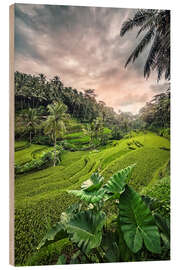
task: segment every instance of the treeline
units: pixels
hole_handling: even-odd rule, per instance
[[[97,101],[96,94],[94,89],[87,89],[82,92],[70,87],[64,86],[61,79],[57,76],[52,79],[48,80],[44,74],[35,75],[27,74],[16,71],[15,74],[15,107],[16,113],[20,112],[29,108],[36,109],[42,115],[46,118],[48,114],[47,105],[51,104],[56,101],[62,101],[67,107],[67,112],[71,117],[76,119],[82,123],[91,123],[96,119],[100,117],[102,119],[103,125],[111,128],[114,139],[118,139],[122,138],[124,134],[132,130],[146,128],[154,131],[158,131],[164,129],[168,129],[170,126],[170,87],[164,92],[154,96],[150,102],[147,102],[145,106],[135,115],[129,112],[122,112],[116,113],[113,108],[109,107],[102,101]]]
[[[146,103],[146,104],[139,112],[139,117],[146,125],[145,127],[153,131],[158,131],[159,134],[168,138],[170,137],[170,87],[164,92],[154,96],[151,101]]]
[[[107,107],[103,101],[97,101],[95,91],[91,89],[84,90],[84,93],[75,89],[71,87],[65,87],[62,82],[60,78],[56,75],[53,79],[49,80],[42,74],[37,75],[39,76],[21,73],[17,71],[15,74],[15,105],[16,111],[29,108],[37,108],[40,106],[46,106],[52,102],[61,100],[68,108],[68,113],[73,117],[78,119],[82,122],[90,122],[98,117],[102,117],[103,121],[111,123],[116,123],[116,114],[113,109],[114,108]]]

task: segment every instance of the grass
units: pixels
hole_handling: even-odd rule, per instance
[[[15,141],[15,148],[19,148],[24,147],[27,143],[27,141]]]
[[[134,151],[129,148],[127,143],[133,138],[123,139],[119,141],[113,141],[106,146],[101,147],[96,150],[90,151],[77,151],[73,152],[65,151],[62,156],[62,161],[60,166],[53,167],[27,174],[17,176],[15,184],[15,243],[16,265],[34,265],[30,259],[31,255],[35,253],[34,258],[35,262],[37,253],[36,248],[49,226],[58,221],[61,213],[70,205],[75,201],[74,197],[66,193],[66,190],[79,188],[82,182],[88,179],[93,172],[98,170],[102,173],[106,181],[114,173],[123,168],[133,163],[137,163],[132,176],[131,184],[136,190],[140,191],[152,183],[153,186],[157,184],[158,172],[169,159],[170,153],[162,148],[169,148],[169,141],[152,133],[143,134],[139,132],[133,139],[141,143],[142,147],[136,147]],[[29,161],[34,155],[35,159],[39,153],[48,149],[47,147],[38,145],[33,145],[21,151],[15,152],[15,163],[23,163]],[[52,263],[51,255],[54,253],[53,248],[49,252],[50,260],[45,262],[44,252],[40,255],[45,265],[48,261]],[[146,191],[146,193],[150,192],[150,189]]]
[[[80,145],[89,143],[90,139],[90,137],[89,136],[85,135],[83,131],[79,131],[81,132],[76,132],[68,134],[65,137],[65,139],[67,139],[69,143],[76,144],[74,145],[78,144],[76,145],[82,144]],[[111,134],[111,130],[108,128],[104,128],[104,134]]]
[[[21,165],[19,164],[23,164],[32,160],[32,159],[37,157],[36,154],[36,153],[39,154],[44,151],[48,151],[48,149],[52,149],[52,147],[49,147],[42,145],[31,144],[29,147],[24,149],[20,151],[16,151],[15,154],[15,163]],[[18,143],[20,143],[19,141]]]

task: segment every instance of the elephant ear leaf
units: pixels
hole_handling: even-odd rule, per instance
[[[92,249],[99,246],[101,242],[102,236],[102,230],[103,226],[105,223],[105,214],[102,212],[96,213],[96,216],[91,209],[87,211],[81,212],[71,218],[68,224],[67,229],[67,230],[70,235],[72,242],[76,242],[80,249],[81,249],[86,253],[87,253]]]
[[[101,189],[92,191],[80,190],[69,190],[68,193],[72,194],[78,197],[82,200],[88,203],[92,203],[93,204],[97,203],[101,200],[103,199],[105,192],[105,191],[102,187]]]
[[[39,249],[52,243],[56,242],[60,240],[68,237],[67,233],[64,227],[61,223],[56,223],[56,224],[52,226],[52,227],[46,234],[41,241],[37,248],[38,249]]]
[[[93,173],[90,178],[91,179],[89,179],[82,184],[81,188],[84,190],[88,191],[92,191],[99,190],[99,189],[102,185],[103,183],[104,177],[102,176],[97,172],[95,173]]]
[[[119,200],[119,219],[121,231],[123,232],[124,239],[127,245],[132,252],[136,253],[142,248],[143,242],[148,250],[153,253],[161,253],[160,239],[160,235],[153,216],[152,215],[150,210],[143,201],[140,195],[127,185],[124,192],[121,196]]]
[[[102,187],[103,182],[104,178],[97,172],[98,173],[93,173],[91,177],[81,185],[81,190],[69,190],[68,193],[70,193],[78,197],[82,200],[88,203],[93,203],[91,204],[97,203],[104,198],[105,191]]]
[[[117,173],[114,174],[107,183],[104,187],[104,188],[106,191],[107,195],[109,195],[109,198],[119,198],[121,193],[123,193],[125,189],[125,187],[128,181],[131,177],[133,168],[135,167],[135,164],[131,165],[126,168],[121,170]]]

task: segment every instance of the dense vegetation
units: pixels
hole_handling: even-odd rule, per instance
[[[64,85],[61,79],[57,75],[52,79],[48,79],[42,74],[36,75],[26,74],[16,71],[15,76],[15,226],[15,265],[34,265],[131,261],[168,260],[170,256],[170,112],[170,85],[161,93],[155,96],[141,109],[137,115],[127,112],[116,112],[102,101],[97,101],[95,89],[87,89],[82,92]],[[165,72],[165,78],[169,80],[170,76],[169,62],[170,58],[169,29],[170,11],[141,10],[134,17],[123,24],[121,31],[122,36],[128,31],[135,27],[140,27],[138,35],[145,30],[150,29],[126,62],[134,61],[147,45],[153,40],[149,55],[145,65],[144,74],[147,78],[152,70],[156,70],[159,80]]]
[[[164,133],[160,134],[160,131],[169,129],[169,123],[166,119],[164,126],[164,118],[154,117],[154,122],[141,117],[146,115],[140,112],[140,116],[135,117],[130,114],[113,114],[114,120],[110,123],[107,116],[103,119],[101,115],[88,122],[83,119],[76,118],[70,113],[65,112],[65,104],[63,107],[63,117],[53,118],[53,112],[63,105],[61,98],[50,105],[48,103],[47,108],[40,103],[38,107],[31,107],[27,105],[21,109],[17,106],[16,115],[16,122],[15,165],[16,178],[15,187],[15,242],[16,264],[19,265],[53,264],[57,262],[61,249],[72,255],[74,247],[67,238],[42,248],[38,251],[36,249],[47,230],[55,223],[59,221],[62,212],[78,200],[73,195],[67,193],[68,190],[80,188],[81,184],[86,180],[94,173],[98,171],[104,176],[105,182],[115,173],[133,163],[137,163],[132,174],[131,186],[142,195],[149,196],[156,200],[156,213],[168,217],[170,209],[170,189],[168,164],[169,160],[169,152],[170,148],[169,141]],[[107,220],[111,220],[115,213],[113,205],[105,205],[105,211],[107,216]],[[63,121],[64,127],[60,121],[57,133],[53,124],[55,119]],[[162,254],[154,257],[142,256],[142,260],[149,259],[161,259]],[[32,109],[34,118],[22,117],[29,113],[32,115]],[[152,125],[157,118],[161,125]],[[31,124],[27,125],[27,119],[31,119]],[[163,259],[169,259],[167,252]],[[158,100],[156,110],[154,109],[155,114],[158,110]],[[49,124],[51,132],[47,132]],[[169,95],[166,100],[169,102]],[[153,110],[149,111],[152,115]],[[55,145],[55,136],[57,139]]]
[[[104,178],[98,173],[93,173],[89,180],[85,181],[79,190],[69,190],[68,192],[80,198],[83,203],[77,203],[69,207],[67,211],[62,213],[60,221],[49,230],[39,245],[38,249],[48,245],[68,238],[74,249],[72,254],[62,255],[58,258],[57,264],[63,264],[69,261],[70,256],[70,263],[74,263],[109,262],[132,261],[140,260],[149,257],[149,253],[157,254],[161,254],[162,250],[167,254],[170,243],[170,236],[169,225],[166,218],[156,214],[153,215],[149,208],[154,203],[154,199],[145,196],[141,197],[128,183],[131,178],[132,171],[135,165],[132,165],[116,173],[104,185]],[[104,210],[104,206],[107,201],[113,201],[116,206],[116,214],[113,220],[109,221],[107,216]]]

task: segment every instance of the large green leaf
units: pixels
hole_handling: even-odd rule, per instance
[[[71,218],[67,226],[67,230],[69,234],[70,232],[72,242],[75,242],[83,251],[87,253],[88,252],[93,248],[97,247],[100,245],[102,237],[102,230],[103,226],[105,223],[105,213],[103,212],[96,213],[92,210],[87,210],[89,211],[84,211],[79,213]]]
[[[82,190],[69,190],[68,193],[70,193],[78,197],[82,200],[86,201],[88,203],[96,203],[100,201],[104,197],[105,191],[101,186],[102,186],[104,178],[97,172],[98,173],[93,173],[89,179],[82,184],[81,189]]]
[[[103,183],[104,177],[102,176],[97,172],[95,173],[93,173],[90,178],[91,179],[89,179],[82,184],[81,188],[84,190],[88,191],[92,191],[99,190],[99,189],[102,185]]]
[[[120,197],[120,194],[124,193],[125,187],[128,181],[131,177],[133,168],[135,167],[135,165],[131,165],[126,168],[121,170],[117,173],[114,174],[107,183],[104,187],[104,188],[106,191],[106,193],[110,194],[116,199]]]
[[[67,264],[66,263],[66,257],[64,255],[60,255],[56,264],[59,265]]]
[[[69,190],[68,193],[70,193],[78,197],[82,200],[86,201],[88,203],[96,203],[100,201],[104,197],[105,191],[103,188],[98,189],[100,190],[89,191],[85,190]]]
[[[68,237],[67,233],[64,227],[61,223],[56,223],[56,224],[52,226],[52,227],[46,234],[41,241],[37,248],[38,249],[39,249],[52,243],[56,242],[60,240]]]
[[[152,215],[150,210],[143,201],[140,195],[133,190],[133,189],[126,185],[125,192],[121,196],[119,200],[119,220],[121,229],[123,233],[124,239],[129,249],[135,253],[139,251],[142,248],[143,242],[148,250],[154,253],[161,253],[160,240],[160,235],[153,216]]]

